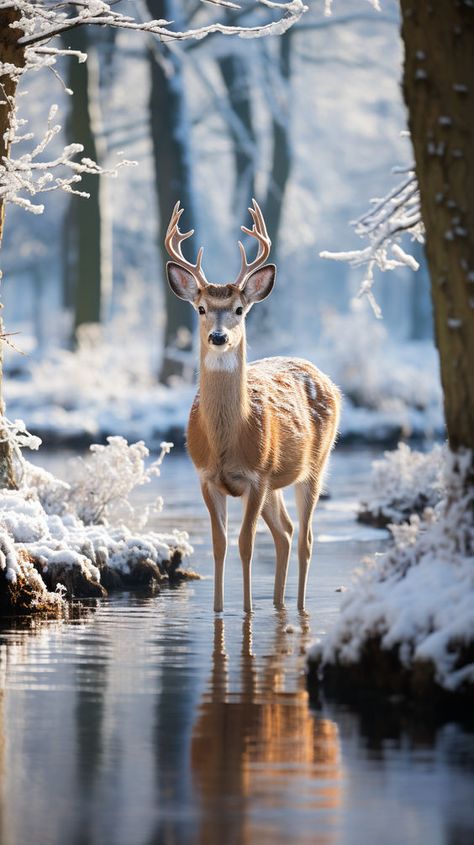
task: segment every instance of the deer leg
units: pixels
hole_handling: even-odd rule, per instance
[[[213,547],[215,572],[214,595],[214,612],[221,612],[223,609],[224,597],[224,571],[227,542],[227,507],[226,496],[214,486],[204,482],[201,486],[202,494],[210,515]]]
[[[242,563],[243,577],[244,605],[244,612],[250,613],[252,609],[251,584],[251,565],[255,535],[258,518],[262,510],[266,495],[267,490],[263,487],[256,488],[251,487],[245,499],[245,507],[244,516],[239,537],[239,549]]]
[[[274,539],[276,555],[276,564],[274,594],[274,606],[281,609],[284,605],[284,599],[291,545],[294,528],[285,506],[281,490],[268,492],[262,511],[262,515],[270,530]]]
[[[311,559],[313,543],[312,518],[320,493],[320,484],[312,479],[307,481],[299,483],[295,485],[295,492],[296,502],[299,519],[298,553],[299,563],[298,598],[298,610],[304,610],[307,578]]]

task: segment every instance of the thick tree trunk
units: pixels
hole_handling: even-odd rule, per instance
[[[10,24],[20,19],[20,15],[17,10],[12,8],[0,12],[0,62],[10,64],[23,68],[25,60],[23,49],[18,43],[23,31],[17,28],[11,29]],[[10,151],[9,131],[15,106],[16,82],[11,76],[3,75],[0,79],[0,162],[9,157]],[[16,488],[12,451],[9,443],[0,427],[0,488]],[[4,416],[5,411],[3,395],[3,346],[4,324],[0,316],[0,416]],[[3,239],[5,212],[5,202],[0,198],[0,247]]]
[[[107,216],[104,198],[105,185],[102,177],[94,174],[83,174],[79,189],[88,193],[89,199],[71,196],[70,209],[64,224],[70,228],[64,240],[67,245],[69,253],[64,262],[65,277],[63,286],[66,300],[71,300],[74,310],[74,332],[83,324],[100,322],[103,314],[104,294],[109,292],[111,284],[111,267]],[[90,45],[86,27],[79,27],[70,31],[63,39],[69,48],[89,53],[88,62],[82,63],[71,57],[69,68],[68,85],[74,92],[67,127],[69,141],[83,143],[84,149],[83,155],[100,163],[104,153],[100,139],[100,102],[98,62],[94,50]]]
[[[472,4],[458,0],[401,0],[403,38],[405,47],[404,94],[409,112],[409,120],[421,197],[422,214],[426,229],[426,251],[430,273],[436,337],[439,352],[447,428],[451,449],[463,447],[474,449],[474,9]]]
[[[195,225],[195,213],[192,188],[190,145],[190,129],[187,119],[181,67],[179,58],[156,41],[150,55],[151,90],[150,95],[150,117],[159,214],[158,242],[163,266],[169,258],[164,247],[165,234],[174,204],[179,199],[185,210],[182,229],[189,229]],[[193,311],[186,302],[179,300],[169,288],[163,270],[165,305],[164,351],[159,380],[165,383],[173,376],[182,376],[185,368],[178,354],[190,352],[192,345],[192,334],[194,326]],[[146,0],[151,18],[171,20],[176,18],[170,0]],[[193,239],[185,244],[192,257]]]

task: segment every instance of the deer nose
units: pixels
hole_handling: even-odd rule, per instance
[[[219,331],[214,331],[209,334],[208,339],[211,344],[218,345],[223,345],[228,342],[228,336],[225,332]]]

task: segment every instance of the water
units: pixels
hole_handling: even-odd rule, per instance
[[[186,526],[195,547],[194,566],[205,576],[203,581],[184,583],[153,598],[123,594],[101,602],[82,619],[69,623],[39,622],[26,629],[13,626],[0,631],[0,845],[252,845],[290,843],[320,845],[466,845],[474,843],[473,736],[457,724],[409,726],[383,711],[360,715],[328,703],[320,712],[311,711],[304,681],[304,648],[315,635],[323,635],[336,615],[344,586],[362,556],[384,548],[386,533],[359,526],[353,520],[353,505],[363,493],[370,457],[368,451],[339,451],[332,460],[331,499],[320,503],[316,519],[317,543],[310,577],[307,615],[296,612],[296,559],[292,556],[285,613],[272,609],[273,549],[265,529],[259,530],[254,565],[254,613],[250,620],[241,613],[242,587],[236,545],[240,504],[231,503],[231,545],[226,577],[225,614],[216,618],[212,612],[212,564],[207,517],[192,468],[184,455],[167,458],[159,485],[168,507],[158,520],[163,529]],[[48,468],[64,473],[64,455],[48,455]],[[154,492],[149,487],[139,493],[143,500]]]

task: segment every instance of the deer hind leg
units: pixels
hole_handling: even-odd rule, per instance
[[[275,543],[276,559],[276,566],[274,592],[274,606],[281,609],[284,605],[284,599],[291,545],[294,528],[285,506],[282,490],[268,492],[262,511],[262,515],[272,534]]]
[[[214,593],[214,612],[220,612],[223,610],[224,598],[224,574],[225,560],[227,545],[227,505],[226,496],[213,485],[206,483],[202,483],[201,488],[204,500],[210,514],[214,559],[215,572]]]
[[[312,521],[313,515],[320,493],[320,483],[312,479],[295,484],[295,493],[299,522],[298,550],[299,568],[298,593],[298,610],[304,610],[305,604],[306,585],[312,553],[313,541]]]
[[[252,609],[251,584],[251,565],[257,522],[262,510],[266,496],[266,491],[265,487],[251,487],[245,498],[245,507],[243,520],[239,537],[239,549],[242,563],[243,577],[244,607],[244,612],[250,613]]]

